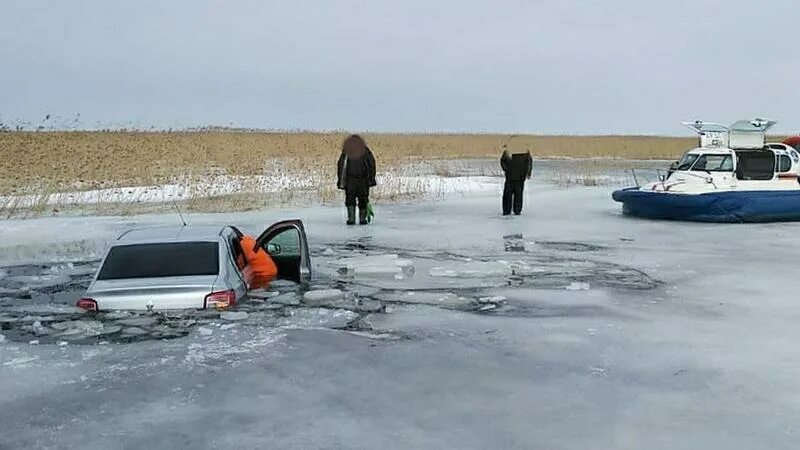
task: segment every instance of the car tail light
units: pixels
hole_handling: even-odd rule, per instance
[[[205,297],[204,307],[207,309],[209,308],[224,309],[234,306],[236,298],[236,294],[234,290],[223,291],[215,292],[210,294]]]
[[[89,311],[98,311],[98,306],[96,300],[89,298],[82,298],[77,301],[76,306],[79,308]]]

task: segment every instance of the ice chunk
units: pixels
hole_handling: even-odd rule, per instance
[[[37,356],[33,356],[31,357],[23,357],[17,358],[7,361],[2,364],[4,366],[21,366],[28,363],[38,360],[40,358]],[[31,341],[32,345],[38,344],[38,341]]]
[[[401,268],[410,268],[414,267],[414,264],[412,260],[406,259],[402,259],[398,258],[396,262],[397,266]]]
[[[114,320],[123,319],[130,317],[132,313],[124,311],[113,311],[106,314],[105,317],[110,320]]]
[[[64,341],[59,341],[57,345],[60,347],[63,347],[68,345],[68,342]]]
[[[237,321],[246,319],[248,317],[248,313],[243,311],[226,311],[221,314],[220,317],[222,320],[233,321]]]
[[[379,296],[379,299],[390,302],[431,305],[454,308],[465,307],[471,304],[472,300],[458,295],[454,293],[444,292],[406,292],[405,295],[393,294],[383,294]]]
[[[138,317],[134,318],[127,319],[119,320],[115,323],[128,327],[151,327],[157,323],[157,318],[153,317]]]
[[[249,297],[260,299],[268,299],[273,298],[280,295],[280,292],[276,291],[269,291],[262,289],[257,289],[249,292]]]
[[[147,330],[137,327],[127,327],[122,330],[122,334],[125,336],[140,336],[145,335],[149,333]]]
[[[289,317],[282,318],[280,325],[285,327],[294,328],[316,328],[320,327],[329,328],[344,328],[351,322],[357,318],[358,314],[352,311],[340,309],[335,310],[322,308],[304,308],[292,310]]]
[[[295,287],[297,285],[294,281],[278,279],[271,282],[270,283],[270,287],[274,289],[278,289],[285,288],[289,289]]]
[[[362,312],[370,313],[379,312],[383,309],[383,305],[380,301],[370,300],[359,300],[356,305],[356,310]]]
[[[34,289],[49,288],[67,284],[71,281],[71,277],[67,275],[23,275],[21,276],[9,277],[5,278],[8,282],[23,285]]]
[[[0,343],[3,343],[5,340],[5,336],[1,334],[0,335]]]
[[[231,324],[225,324],[221,326],[221,329],[224,330],[228,330],[234,328],[238,326],[238,324],[233,323]]]
[[[62,331],[61,336],[80,334],[82,333],[89,334],[98,334],[103,328],[103,324],[97,321],[81,320],[62,322],[52,324],[51,327],[56,330]]]
[[[398,274],[413,272],[413,261],[406,259],[401,259],[395,254],[361,256],[339,259],[335,264],[340,274],[346,276],[361,277],[389,276],[393,277]]]
[[[97,333],[102,336],[103,336],[117,333],[121,331],[123,327],[119,325],[108,325],[103,327],[104,328]]]
[[[21,298],[30,297],[30,288],[27,287],[13,288],[0,287],[0,298]]]
[[[8,310],[10,311],[34,314],[82,314],[86,311],[71,305],[49,304],[29,304],[27,305],[20,305],[9,307]]]
[[[398,340],[403,337],[389,333],[374,332],[364,331],[346,331],[350,334],[361,337],[374,340]]]
[[[432,267],[429,272],[430,276],[435,277],[470,278],[489,278],[504,277],[512,274],[512,269],[508,263],[498,261],[496,262],[477,262],[457,263],[447,267]]]
[[[336,253],[333,249],[329,248],[325,248],[320,255],[328,257],[335,256],[336,254]]]
[[[210,336],[213,334],[213,330],[209,328],[205,327],[199,327],[198,330],[199,333],[204,336]]]
[[[39,340],[32,340],[28,342],[30,343],[28,344],[33,345],[37,345],[39,344]]]
[[[319,290],[315,290],[309,291],[304,294],[304,300],[309,303],[313,303],[317,304],[328,301],[332,301],[339,300],[343,298],[343,292],[338,289],[323,289]]]
[[[36,321],[31,325],[31,329],[37,337],[38,336],[43,336],[47,335],[52,334],[55,330],[49,328],[42,325],[40,321]]]
[[[590,283],[586,282],[573,282],[565,288],[567,289],[566,290],[574,291],[583,290],[590,290]]]
[[[0,315],[0,324],[7,323],[16,323],[21,321],[19,318],[6,316],[4,315]]]
[[[507,300],[506,297],[502,296],[492,296],[488,297],[482,297],[478,299],[478,302],[482,304],[498,304],[503,303]]]
[[[300,301],[297,295],[293,293],[283,294],[278,296],[271,299],[270,302],[279,304],[284,305],[292,306],[296,306],[300,304]]]

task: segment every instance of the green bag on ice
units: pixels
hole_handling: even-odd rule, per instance
[[[371,203],[368,203],[367,206],[366,211],[367,209],[366,219],[368,223],[371,223],[374,216],[374,211]]]

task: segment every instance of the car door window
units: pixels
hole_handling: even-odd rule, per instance
[[[244,255],[241,244],[240,240],[235,234],[230,237],[229,247],[230,245],[232,259],[236,266],[239,271],[245,270],[244,269],[247,264],[247,261]]]
[[[274,224],[264,231],[257,241],[257,245],[268,252],[278,268],[278,278],[298,282],[309,281],[311,274],[311,267],[306,234],[302,222],[298,220],[291,220]]]

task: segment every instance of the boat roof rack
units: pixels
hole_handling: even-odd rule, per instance
[[[700,140],[700,147],[705,148],[757,149],[762,149],[766,143],[766,132],[778,121],[760,118],[749,120],[739,120],[727,126],[716,123],[705,122],[698,120],[681,123],[697,133]]]

